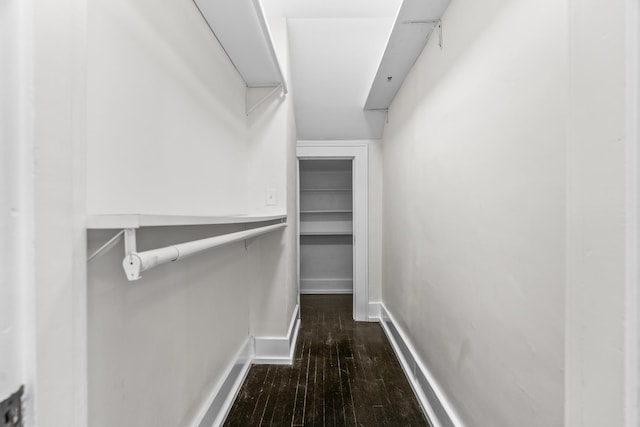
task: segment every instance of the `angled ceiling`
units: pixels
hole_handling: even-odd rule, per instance
[[[401,0],[262,0],[266,16],[283,16],[288,18],[289,45],[292,80],[291,84],[294,100],[298,140],[335,140],[376,139],[382,136],[386,113],[379,111],[364,111],[363,107],[378,67]]]
[[[451,0],[262,0],[265,13],[268,17],[284,17],[288,18],[289,48],[297,131],[299,140],[337,140],[378,139],[382,137],[388,107],[425,43],[435,25],[413,22],[438,20]]]
[[[314,18],[318,19],[325,18],[393,18],[398,10],[400,4],[400,0],[263,0],[264,6],[268,14],[275,16],[283,16],[289,18]]]
[[[292,81],[298,138],[302,140],[344,140],[381,138],[386,112],[376,111],[364,111],[363,107],[381,57],[393,18],[324,18],[320,19],[289,19],[289,34],[292,74]]]
[[[286,95],[287,87],[284,75],[276,56],[268,25],[268,19],[287,18],[288,26],[290,64],[298,140],[342,140],[377,139],[382,138],[387,110],[438,23],[451,0],[193,0],[249,88],[280,86]]]

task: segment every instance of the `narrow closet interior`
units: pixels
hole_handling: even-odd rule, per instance
[[[353,159],[300,159],[299,167],[300,191],[300,294],[353,294],[353,267],[354,263],[353,238]]]

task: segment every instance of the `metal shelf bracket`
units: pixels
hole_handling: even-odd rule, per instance
[[[282,85],[277,85],[279,86],[276,86],[267,94],[250,107],[246,109],[246,116],[248,116],[254,111],[261,105],[270,98],[277,92],[280,91],[284,94],[286,94]],[[247,108],[248,106],[248,100],[246,100]],[[258,89],[256,88],[246,88],[249,89]]]
[[[87,262],[89,262],[114,247],[121,239],[123,234],[124,234],[124,230],[121,230],[98,249],[88,257]]]

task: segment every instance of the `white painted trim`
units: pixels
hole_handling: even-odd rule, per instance
[[[640,21],[640,2],[636,0],[626,0],[626,44],[625,48],[626,96],[625,116],[626,134],[626,214],[627,230],[626,234],[625,321],[625,427],[638,427],[640,423],[640,397],[638,388],[640,384],[640,343],[638,334],[640,333],[640,301],[638,256],[640,252],[639,244],[640,216],[638,212],[640,184],[640,129],[640,54],[640,32],[638,28]]]
[[[8,333],[16,335],[15,349],[19,366],[1,366],[0,370],[8,371],[10,376],[2,381],[11,382],[15,379],[19,384],[25,384],[23,400],[23,420],[26,427],[36,426],[36,411],[38,382],[37,367],[38,308],[35,275],[36,270],[35,257],[35,164],[34,107],[35,15],[33,1],[9,0],[3,6],[3,12],[11,24],[0,31],[5,38],[0,49],[7,68],[1,86],[0,114],[7,120],[0,124],[1,133],[8,138],[2,141],[5,149],[2,166],[8,177],[7,186],[2,188],[2,196],[6,201],[2,214],[6,217],[9,233],[3,236],[12,248],[4,259],[2,268],[6,275],[0,281],[6,279],[13,284],[17,284],[15,298],[10,298],[15,305],[15,323]],[[74,414],[68,425],[78,425]],[[82,405],[87,401],[80,395],[78,404]],[[0,287],[8,285],[0,282]],[[9,397],[3,394],[0,399]]]
[[[296,273],[297,295],[296,302],[299,308],[301,302],[300,293],[301,281],[300,266],[301,262],[300,253],[300,232],[301,228],[300,213],[300,197],[299,195],[300,183],[299,162],[296,158],[295,162],[296,173],[296,184],[295,191],[296,195],[295,199],[296,203],[296,211],[295,209],[296,217]],[[290,230],[287,231],[291,232]]]
[[[5,120],[0,120],[0,133],[4,137],[0,151],[0,166],[4,173],[0,180],[1,233],[4,246],[0,250],[0,292],[2,296],[0,322],[0,371],[4,372],[0,380],[0,401],[5,399],[25,384],[25,425],[35,425],[31,415],[34,409],[35,369],[36,306],[35,302],[34,225],[34,147],[32,131],[31,82],[32,73],[33,37],[31,29],[33,17],[30,2],[10,0],[3,3],[0,21],[0,54],[3,60],[0,72],[4,78],[0,81],[0,115]]]
[[[88,215],[87,220],[86,228],[91,229],[115,229],[151,227],[168,226],[205,225],[230,224],[245,224],[277,220],[286,220],[288,214],[284,213],[270,215],[258,214],[228,215],[224,216],[191,216],[143,214],[120,214]]]
[[[305,289],[300,291],[300,295],[336,295],[353,294],[352,289],[317,289],[312,288],[310,289]]]
[[[381,318],[382,302],[369,302],[368,313],[368,321],[371,322],[380,322]]]
[[[464,427],[453,406],[440,387],[433,376],[419,357],[413,345],[383,303],[380,303],[380,323],[413,389],[428,419],[434,427]]]
[[[353,275],[353,316],[356,321],[368,321],[369,285],[369,264],[368,253],[369,249],[368,218],[368,145],[364,143],[335,143],[297,142],[297,159],[311,159],[336,158],[353,159],[353,234],[354,252]]]
[[[196,427],[216,427],[222,425],[232,406],[237,394],[241,387],[251,366],[253,348],[253,339],[248,337],[226,370],[221,380],[215,387],[202,407],[192,426]]]
[[[253,364],[292,364],[294,353],[300,326],[299,305],[297,305],[294,310],[287,335],[283,337],[254,337],[254,347]]]
[[[332,279],[326,278],[324,279],[300,279],[300,294],[353,294],[353,279]]]

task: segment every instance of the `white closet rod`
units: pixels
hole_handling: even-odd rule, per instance
[[[128,280],[131,281],[137,280],[141,277],[141,273],[156,266],[166,263],[179,260],[206,250],[227,244],[259,236],[286,227],[287,223],[276,224],[199,240],[169,246],[157,249],[140,252],[137,252],[135,248],[135,229],[129,229],[125,230],[125,245],[127,254],[123,260],[123,266]]]

